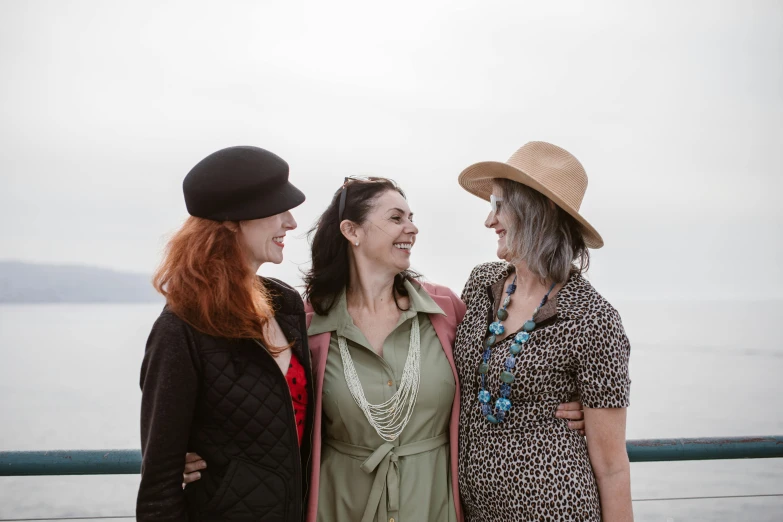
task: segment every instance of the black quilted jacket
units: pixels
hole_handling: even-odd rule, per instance
[[[304,440],[299,448],[292,402],[286,380],[271,355],[253,340],[217,338],[198,332],[165,307],[149,335],[141,371],[142,405],[141,414],[142,465],[140,486],[137,501],[138,522],[155,521],[303,521],[308,487],[313,416],[312,407],[308,408]],[[267,278],[263,280],[274,301],[277,320],[303,365],[308,376],[312,376],[303,304],[300,296],[294,289],[277,280]],[[199,453],[208,464],[200,479],[183,490],[181,486],[185,455],[187,451]],[[314,405],[312,386],[308,381],[308,405]]]

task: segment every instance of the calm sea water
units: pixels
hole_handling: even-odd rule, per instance
[[[783,348],[777,328],[783,321],[783,302],[631,302],[614,304],[619,309],[631,341],[632,406],[629,411],[628,438],[759,435],[783,434],[780,399],[783,395]],[[52,305],[0,305],[0,450],[138,448],[139,367],[148,330],[161,309],[160,305]],[[783,493],[783,459],[741,461],[631,464],[635,519],[644,521],[783,520],[783,497],[763,498],[651,501],[642,499]],[[0,478],[0,519],[66,516],[133,515],[138,476],[134,476]]]

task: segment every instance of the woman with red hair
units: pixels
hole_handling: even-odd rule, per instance
[[[305,196],[288,181],[288,163],[268,151],[253,147],[233,147],[213,153],[190,170],[183,183],[186,206],[191,216],[169,242],[166,255],[154,278],[154,286],[166,297],[166,306],[150,332],[141,371],[142,404],[141,413],[142,466],[137,505],[137,521],[237,520],[301,521],[308,488],[313,395],[308,378],[311,368],[302,298],[294,289],[278,280],[255,276],[262,263],[282,263],[285,234],[298,226],[289,210],[304,202]],[[187,452],[196,452],[209,462],[209,468],[201,470],[201,479],[182,488],[182,456]]]

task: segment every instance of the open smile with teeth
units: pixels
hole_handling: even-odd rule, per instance
[[[498,239],[501,239],[505,237],[506,235],[506,231],[504,230],[498,233]]]
[[[278,237],[274,237],[273,236],[272,241],[281,246],[285,245],[284,244],[284,242],[285,236],[280,236]]]
[[[410,251],[412,247],[413,243],[395,243],[394,246],[395,248],[403,250]]]

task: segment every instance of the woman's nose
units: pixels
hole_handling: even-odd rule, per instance
[[[287,210],[287,215],[286,226],[291,230],[296,229],[298,225],[291,212]]]
[[[490,211],[490,212],[485,220],[484,225],[484,226],[488,228],[492,228],[496,222],[497,221],[497,217],[495,212],[494,211]]]

